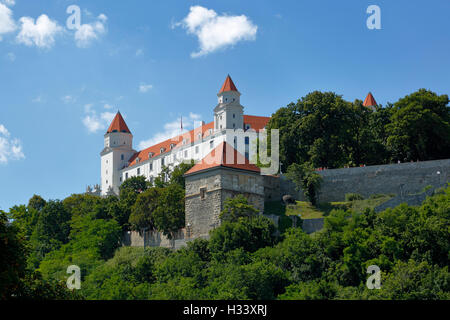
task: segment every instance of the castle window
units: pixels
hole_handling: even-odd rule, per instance
[[[198,134],[198,139],[201,140],[201,133]]]
[[[165,148],[160,148],[160,153],[162,154],[165,150]]]
[[[172,143],[171,145],[170,143],[170,149],[172,150],[175,146],[176,145]]]
[[[184,152],[184,158],[188,158],[188,152],[186,149]]]
[[[212,149],[214,146],[214,140],[211,140],[210,143],[210,148]]]
[[[206,189],[207,188],[204,187],[200,188],[200,198],[201,200],[205,200],[206,196]]]
[[[125,155],[121,154],[121,160],[124,160],[124,156]]]
[[[235,114],[233,114],[233,120],[235,118]]]
[[[122,182],[122,177],[119,178],[120,182]]]
[[[250,129],[250,124],[246,124],[245,128],[246,130]]]
[[[196,146],[195,149],[195,153],[198,154],[199,152],[199,146]]]
[[[249,143],[249,137],[245,137],[245,144],[248,145]]]
[[[154,155],[153,151],[152,153],[151,151],[148,155],[149,158],[152,158]]]
[[[138,156],[136,159],[136,163],[139,163],[140,159]]]
[[[140,168],[137,168],[137,175],[140,175]]]
[[[161,158],[161,166],[164,166],[165,164],[164,158]]]
[[[153,169],[153,165],[151,162],[149,166],[150,171],[154,170]]]
[[[106,184],[108,184],[108,180],[106,180]]]
[[[249,152],[245,152],[245,158],[249,159]]]
[[[128,173],[125,173],[125,180],[129,179],[128,178]]]
[[[235,128],[235,123],[233,123],[233,128]]]

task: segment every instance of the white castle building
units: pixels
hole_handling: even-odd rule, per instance
[[[256,150],[250,147],[256,140],[258,136],[258,132],[266,127],[270,117],[244,115],[244,108],[240,102],[240,94],[229,75],[218,93],[218,103],[214,110],[214,121],[207,123],[202,122],[194,129],[140,151],[133,150],[133,136],[119,111],[116,115],[104,136],[104,148],[101,153],[101,195],[118,194],[121,183],[132,176],[144,176],[150,181],[160,174],[163,168],[177,165],[183,161],[188,161],[192,159],[197,162],[201,160],[223,142],[227,142],[248,159],[253,158]]]

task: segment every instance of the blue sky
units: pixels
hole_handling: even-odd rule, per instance
[[[395,102],[401,97],[423,87],[441,94],[450,94],[450,26],[448,22],[450,1],[383,1],[377,0],[329,1],[243,1],[239,0],[179,1],[44,0],[0,0],[0,209],[7,210],[14,204],[25,204],[34,193],[49,199],[61,199],[73,193],[83,192],[88,184],[98,183],[100,178],[100,152],[103,147],[103,135],[113,113],[119,108],[134,136],[134,144],[136,149],[165,137],[177,128],[181,116],[186,127],[196,120],[211,121],[217,93],[227,74],[231,75],[242,96],[241,100],[247,114],[269,116],[278,109],[314,90],[334,91],[348,100],[363,99],[371,90],[378,103]],[[368,6],[375,4],[381,8],[381,30],[369,30],[366,25]],[[68,29],[66,8],[76,4],[81,10],[81,25],[75,29]]]

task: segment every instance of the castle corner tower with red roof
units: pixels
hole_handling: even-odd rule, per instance
[[[101,194],[105,195],[114,193],[118,195],[119,194],[119,190],[118,186],[123,182],[119,171],[126,166],[131,156],[136,152],[132,147],[133,136],[120,112],[118,111],[104,136],[104,148],[100,154],[101,156]]]

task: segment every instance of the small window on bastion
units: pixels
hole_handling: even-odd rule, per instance
[[[206,196],[206,187],[202,187],[201,189],[200,187],[200,196],[201,200],[204,200]]]

